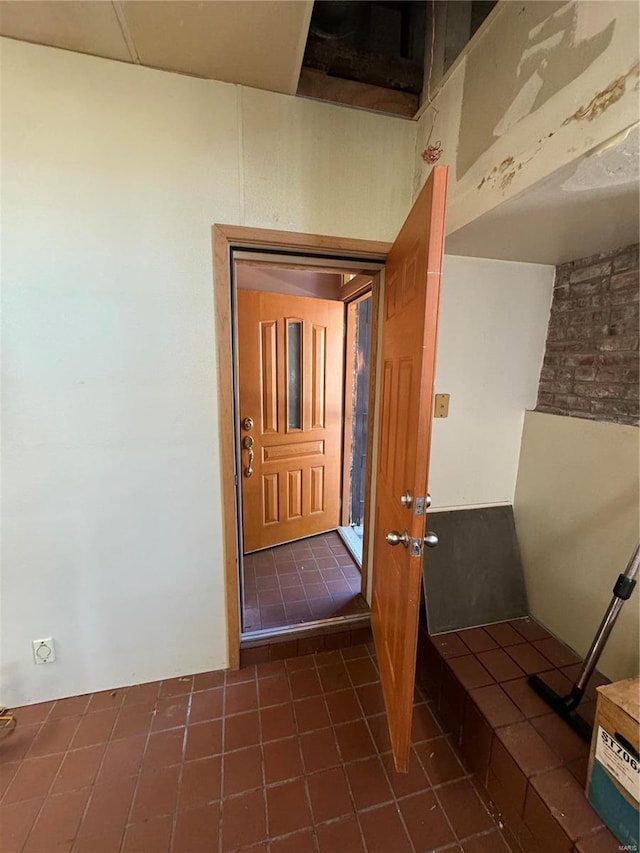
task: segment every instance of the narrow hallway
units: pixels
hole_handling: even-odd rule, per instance
[[[368,606],[360,593],[361,579],[360,570],[337,533],[332,532],[291,543],[270,548],[244,557],[244,589],[243,630],[247,632],[286,626],[295,626],[317,620],[368,612]]]

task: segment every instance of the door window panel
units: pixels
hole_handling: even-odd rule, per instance
[[[287,422],[288,430],[295,430],[302,429],[302,348],[303,326],[301,321],[287,320],[287,380],[288,384],[287,405]]]

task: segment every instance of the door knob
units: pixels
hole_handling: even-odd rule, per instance
[[[409,533],[406,529],[401,535],[398,531],[391,531],[386,534],[385,538],[388,544],[394,546],[401,544],[406,548],[408,548],[410,541]]]
[[[427,532],[424,538],[424,544],[428,547],[432,548],[437,546],[439,543],[439,537],[435,532],[431,531],[427,531]]]

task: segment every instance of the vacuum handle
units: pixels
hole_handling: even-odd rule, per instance
[[[578,679],[574,687],[576,694],[582,695],[602,653],[624,601],[628,600],[636,584],[636,577],[640,568],[640,542],[636,547],[624,573],[619,576],[613,590],[613,597],[605,614],[585,659]]]
[[[640,566],[640,543],[631,558],[624,573],[619,576],[612,593],[618,598],[624,600],[628,600],[634,588],[636,583],[635,579],[638,573]]]

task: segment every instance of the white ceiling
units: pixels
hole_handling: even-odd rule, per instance
[[[640,128],[636,125],[623,134],[560,169],[519,195],[505,202],[447,237],[445,248],[447,254],[555,264],[608,251],[638,242],[640,227],[639,209],[640,187]]]
[[[3,0],[0,4],[0,35],[8,37],[142,65],[289,94],[296,93],[312,8],[311,0],[131,0]]]

